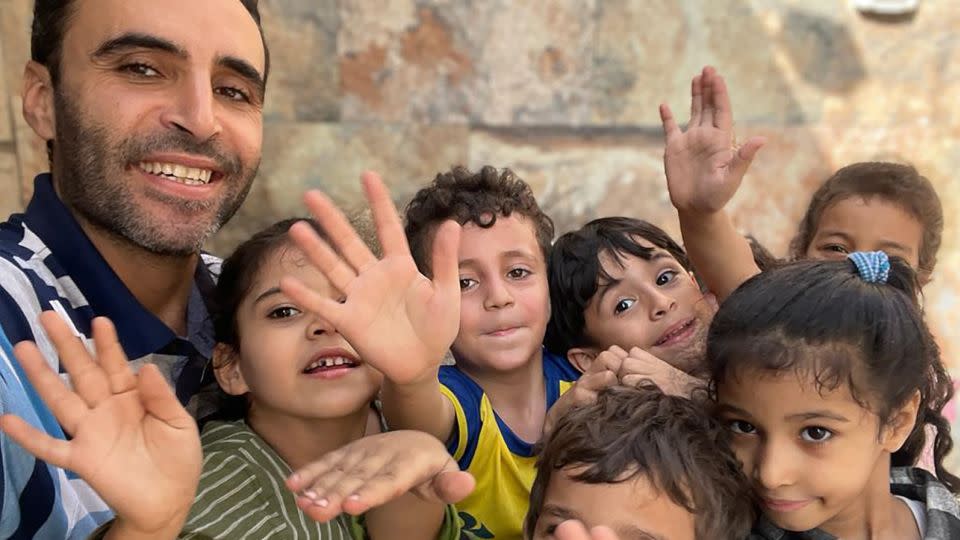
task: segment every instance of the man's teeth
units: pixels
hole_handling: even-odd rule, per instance
[[[214,171],[203,169],[193,168],[175,164],[152,162],[141,162],[139,165],[142,170],[148,173],[158,175],[162,175],[172,180],[188,185],[203,185],[209,183]]]
[[[352,360],[342,357],[329,357],[316,360],[306,367],[306,371],[322,368],[334,367],[343,365],[352,366],[356,364]]]

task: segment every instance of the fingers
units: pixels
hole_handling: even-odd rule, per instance
[[[296,277],[286,276],[280,279],[280,289],[302,308],[314,313],[327,321],[336,328],[341,328],[344,305],[332,299],[313,290]]]
[[[701,75],[697,75],[692,79],[691,88],[691,103],[690,120],[688,126],[696,126],[700,125],[703,105],[702,82],[702,78]]]
[[[709,127],[716,125],[716,110],[713,84],[714,84],[715,71],[712,67],[708,66],[703,69],[701,77],[702,93],[702,108],[699,125]]]
[[[355,445],[345,447],[329,454],[312,464],[297,471],[288,481],[288,487],[296,491],[300,491],[303,495],[312,500],[314,505],[325,508],[339,507],[343,500],[379,471],[386,460],[375,455],[371,455]]]
[[[433,490],[440,501],[447,504],[455,504],[461,501],[471,494],[475,488],[476,482],[474,478],[470,473],[463,471],[456,470],[442,472],[435,477],[432,482]]]
[[[733,123],[732,108],[727,88],[723,77],[714,73],[712,89],[714,116],[714,126],[725,132],[732,132]]]
[[[345,292],[352,281],[356,278],[357,272],[344,261],[317,233],[312,226],[305,222],[298,222],[291,226],[288,234],[293,241],[320,272],[324,274],[333,286],[341,292]]]
[[[368,171],[362,174],[362,183],[371,208],[378,236],[385,256],[392,255],[408,255],[410,251],[400,217],[387,189],[379,175],[374,172]]]
[[[40,321],[47,335],[54,344],[62,364],[70,376],[70,381],[77,395],[86,402],[91,409],[111,395],[110,385],[105,373],[91,356],[85,345],[75,334],[59,314],[53,311],[46,311],[40,315]]]
[[[358,272],[363,268],[376,262],[376,258],[351,225],[348,219],[332,201],[322,193],[312,189],[304,195],[304,200],[311,213],[347,263]]]
[[[618,380],[617,372],[609,370],[587,374],[581,377],[576,383],[580,391],[574,394],[576,404],[589,403],[595,401],[597,393],[606,388],[617,384]]]
[[[41,460],[61,468],[72,469],[70,461],[70,442],[54,438],[35,428],[17,416],[7,414],[0,417],[0,430],[7,435],[32,455]]]
[[[138,386],[143,406],[147,413],[155,417],[161,421],[177,429],[196,430],[196,424],[190,415],[180,403],[171,387],[155,365],[147,364],[141,368],[138,378]]]
[[[681,131],[674,118],[670,107],[666,104],[661,104],[659,110],[663,128],[665,143],[668,142],[677,135],[681,133]]]
[[[598,372],[604,370],[608,370],[615,373],[619,371],[621,365],[624,359],[628,358],[628,353],[618,346],[615,345],[605,351],[601,352],[591,364],[589,370],[590,371]]]
[[[42,354],[33,342],[21,342],[15,346],[14,353],[32,384],[66,432],[71,434],[75,433],[79,421],[88,410],[87,403],[74,392],[67,388],[56,373],[49,368]]]
[[[752,137],[738,149],[733,158],[730,168],[731,174],[738,178],[744,176],[752,161],[762,146],[766,143],[766,139],[762,137]]]
[[[137,384],[137,377],[129,365],[128,359],[119,342],[114,325],[107,317],[97,317],[91,323],[94,342],[98,361],[101,367],[106,374],[111,393],[116,394],[127,392],[135,388]]]
[[[461,228],[457,221],[448,220],[439,226],[434,236],[432,244],[432,261],[431,266],[433,281],[440,289],[456,297],[458,302],[460,297],[458,253]]]

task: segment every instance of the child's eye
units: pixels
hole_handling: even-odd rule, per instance
[[[827,251],[843,254],[848,254],[848,250],[845,246],[838,244],[830,244],[823,247],[822,250]]]
[[[290,306],[283,306],[275,309],[270,312],[267,317],[271,319],[282,319],[292,317],[301,313],[297,308]]]
[[[138,62],[126,64],[120,67],[120,70],[143,78],[152,78],[160,75],[158,71],[152,67],[144,63]]]
[[[614,310],[614,314],[617,315],[625,311],[634,305],[635,301],[634,299],[621,299],[616,303]]]
[[[508,277],[515,279],[521,279],[531,274],[531,272],[524,268],[514,268],[507,273]]]
[[[734,433],[746,435],[752,435],[756,433],[756,427],[749,423],[741,420],[733,420],[728,423],[730,428]]]
[[[477,284],[476,280],[469,278],[461,278],[459,281],[461,291],[467,290],[473,288]]]
[[[833,437],[833,433],[825,428],[816,426],[805,428],[801,433],[801,438],[807,442],[820,443],[824,442]]]
[[[667,270],[658,275],[656,281],[656,285],[660,286],[664,285],[672,281],[679,273],[673,270]]]

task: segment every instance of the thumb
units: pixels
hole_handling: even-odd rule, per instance
[[[766,143],[766,139],[762,137],[752,137],[736,151],[730,165],[730,169],[731,175],[738,179],[743,177],[760,148]]]
[[[439,500],[448,504],[454,504],[460,502],[473,492],[476,483],[474,478],[470,473],[463,471],[456,470],[440,472],[432,481],[432,489]]]
[[[147,364],[142,367],[138,375],[138,386],[143,406],[148,414],[177,429],[183,429],[196,428],[193,419],[180,403],[169,385],[155,365]]]

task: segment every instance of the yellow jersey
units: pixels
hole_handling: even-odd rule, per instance
[[[523,522],[528,509],[530,492],[535,475],[536,456],[533,451],[533,444],[521,439],[500,419],[486,395],[477,383],[455,366],[442,366],[440,372],[441,390],[453,404],[456,415],[456,426],[446,446],[462,470],[470,472],[476,480],[476,489],[469,497],[457,504],[462,524],[462,537],[503,540],[522,540]],[[561,395],[581,375],[567,360],[543,350],[543,374],[545,382],[547,411]]]

